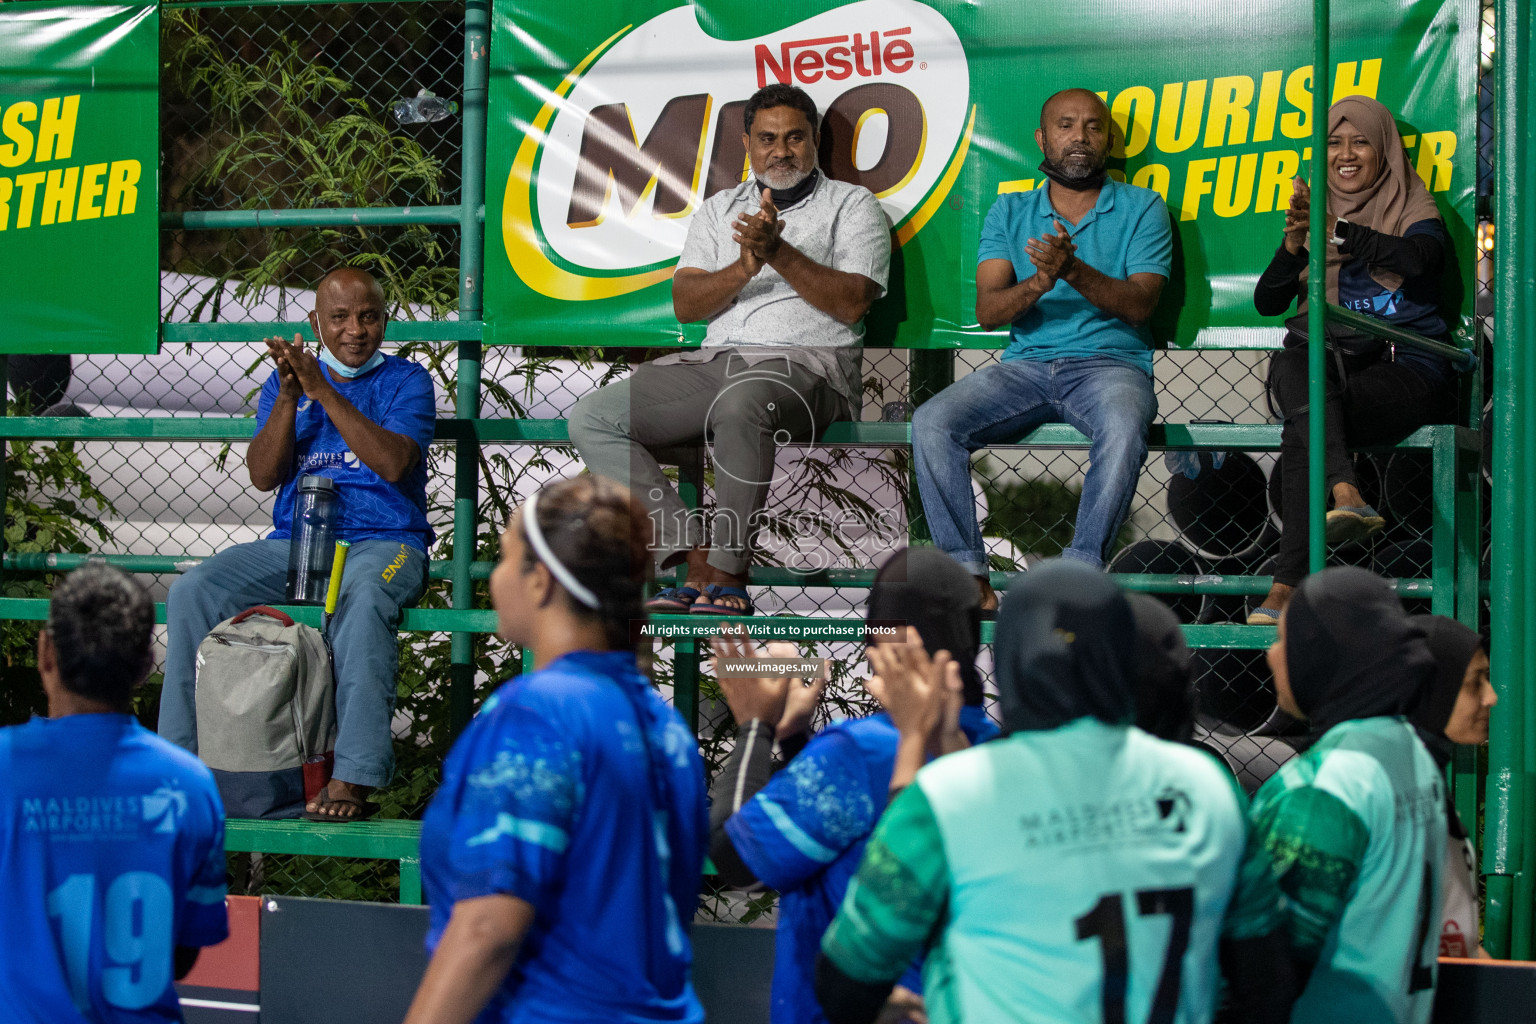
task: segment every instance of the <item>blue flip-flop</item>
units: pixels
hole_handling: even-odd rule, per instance
[[[694,603],[691,610],[693,614],[732,616],[752,616],[755,612],[755,608],[745,588],[731,586],[709,585],[704,588],[704,596]],[[743,609],[721,604],[720,599],[729,597],[739,598],[747,606]]]
[[[1363,542],[1384,529],[1386,521],[1372,506],[1339,506],[1328,512],[1326,518],[1326,540],[1329,545],[1338,545]]]
[[[1246,625],[1269,626],[1277,626],[1282,610],[1268,606],[1261,605],[1246,616]]]
[[[694,587],[665,587],[645,603],[647,611],[655,613],[688,613],[700,596],[700,592]]]

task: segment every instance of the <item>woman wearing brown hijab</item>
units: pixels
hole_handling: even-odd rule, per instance
[[[1448,242],[1436,205],[1409,162],[1391,112],[1374,99],[1353,95],[1337,101],[1329,111],[1327,301],[1436,340],[1447,340],[1449,332],[1439,307],[1438,282]],[[1335,326],[1328,331],[1324,459],[1332,506],[1327,518],[1328,542],[1334,544],[1362,541],[1385,527],[1384,519],[1361,497],[1348,455],[1349,445],[1393,443],[1426,423],[1441,422],[1453,412],[1452,372],[1446,361]],[[1283,242],[1255,287],[1255,304],[1261,315],[1281,315],[1296,301],[1298,311],[1286,321],[1285,349],[1272,359],[1268,388],[1283,420],[1281,457],[1283,533],[1271,592],[1248,618],[1249,624],[1275,625],[1292,591],[1308,570],[1308,364],[1306,334],[1309,190],[1298,177],[1286,217]]]

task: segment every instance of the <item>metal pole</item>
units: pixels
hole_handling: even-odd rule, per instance
[[[1530,163],[1533,155],[1529,117],[1534,104],[1529,59],[1536,25],[1528,2],[1518,2],[1519,20],[1510,35],[1516,49],[1510,58],[1510,71],[1516,76],[1511,105],[1513,120],[1513,161],[1500,165],[1516,203],[1510,223],[1516,229],[1509,248],[1512,282],[1518,310],[1509,320],[1508,347],[1520,354],[1511,364],[1512,378],[1504,402],[1515,415],[1515,437],[1506,447],[1518,457],[1503,481],[1513,501],[1518,501],[1520,517],[1510,519],[1511,560],[1521,571],[1513,580],[1517,600],[1511,603],[1508,641],[1521,659],[1503,672],[1513,688],[1519,687],[1520,738],[1517,772],[1521,813],[1510,931],[1510,957],[1529,960],[1533,954],[1533,912],[1536,908],[1536,846],[1527,833],[1536,818],[1536,786],[1531,786],[1530,771],[1536,764],[1536,724],[1531,720],[1536,708],[1524,686],[1530,667],[1530,646],[1536,639],[1536,589],[1529,578],[1536,552],[1536,518],[1529,501],[1530,486],[1536,479],[1536,368],[1532,345],[1536,345],[1536,323],[1532,319],[1532,302],[1536,300],[1536,197],[1516,178]]]
[[[1308,338],[1309,406],[1308,467],[1309,489],[1309,572],[1318,572],[1325,566],[1326,552],[1325,528],[1327,493],[1324,453],[1325,437],[1325,373],[1326,245],[1331,233],[1326,226],[1328,106],[1331,71],[1329,60],[1329,0],[1314,0],[1314,44],[1308,288]]]
[[[466,7],[466,44],[463,100],[464,120],[462,144],[462,194],[460,208],[461,245],[460,319],[483,320],[484,219],[488,84],[489,80],[490,0],[468,0]],[[478,412],[479,377],[478,372],[471,382]],[[460,380],[460,394],[462,403],[465,382]]]
[[[488,0],[471,0],[466,4],[461,165],[459,317],[464,320],[483,320],[483,281],[485,158],[490,17]],[[473,605],[471,569],[477,549],[478,475],[480,448],[478,439],[471,437],[455,442],[455,479],[452,608],[469,610]],[[472,714],[474,679],[474,634],[456,631],[451,637],[450,702],[450,729],[455,734],[467,724]],[[479,418],[482,341],[459,341],[458,350],[456,418],[471,421]]]
[[[1525,874],[1527,813],[1525,673],[1530,607],[1526,566],[1528,523],[1523,492],[1534,479],[1528,461],[1536,431],[1530,430],[1530,347],[1533,343],[1532,295],[1532,195],[1520,189],[1517,177],[1527,154],[1523,102],[1529,79],[1523,67],[1532,18],[1524,0],[1499,0],[1496,12],[1496,212],[1495,259],[1498,356],[1494,363],[1492,556],[1490,570],[1492,679],[1501,700],[1491,718],[1485,830],[1482,859],[1486,880],[1485,947],[1496,957],[1529,956],[1529,909],[1529,875]]]
[[[425,224],[451,225],[460,223],[463,213],[461,206],[329,208],[211,211],[167,211],[160,215],[161,228],[193,230],[208,230],[254,228],[355,226],[391,226]]]

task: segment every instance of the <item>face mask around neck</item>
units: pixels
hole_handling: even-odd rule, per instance
[[[358,377],[371,371],[383,363],[385,356],[381,350],[375,352],[362,366],[355,368],[347,366],[334,356],[326,345],[322,343],[320,347],[319,360],[332,371],[335,375],[349,380]]]
[[[809,174],[797,184],[788,189],[775,189],[763,182],[761,178],[755,178],[758,195],[763,188],[768,188],[775,205],[781,209],[798,203],[812,192],[816,186],[819,172],[816,168],[812,168]]]
[[[1056,165],[1047,159],[1038,164],[1038,169],[1053,182],[1068,190],[1076,192],[1085,192],[1102,188],[1107,178],[1107,170],[1102,167],[1087,177],[1074,180],[1065,176]]]

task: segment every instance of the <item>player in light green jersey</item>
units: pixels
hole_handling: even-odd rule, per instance
[[[1268,654],[1281,709],[1309,721],[1303,749],[1258,791],[1250,814],[1256,841],[1250,848],[1251,869],[1270,871],[1282,890],[1293,965],[1302,988],[1291,1019],[1299,1024],[1427,1024],[1432,1013],[1447,828],[1443,779],[1434,760],[1403,715],[1416,705],[1436,668],[1422,630],[1409,622],[1396,596],[1381,578],[1359,568],[1339,566],[1308,577],[1295,591],[1280,620],[1279,638]]]
[[[1037,567],[1014,582],[1000,610],[996,661],[1006,737],[936,761],[920,770],[883,817],[834,923],[823,940],[816,990],[832,1024],[868,1024],[913,954],[929,946],[924,973],[928,1019],[935,1024],[1031,1021],[1171,1024],[1210,1021],[1218,994],[1218,946],[1233,959],[1264,967],[1235,971],[1240,1005],[1283,1016],[1290,993],[1278,934],[1278,895],[1266,871],[1235,890],[1247,832],[1243,797],[1226,771],[1200,750],[1154,738],[1133,726],[1136,632],[1129,603],[1109,577],[1062,560]],[[1274,986],[1273,999],[1254,990]]]

